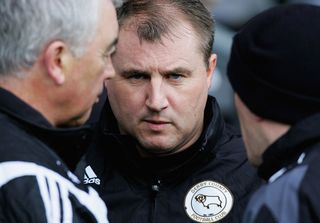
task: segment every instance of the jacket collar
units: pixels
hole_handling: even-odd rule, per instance
[[[121,160],[121,163],[125,163],[127,165],[123,165],[119,168],[124,168],[132,174],[141,173],[145,178],[145,172],[149,172],[149,176],[166,176],[167,179],[171,174],[174,178],[178,177],[176,171],[183,169],[184,173],[187,174],[203,162],[207,162],[215,156],[215,149],[221,142],[224,123],[220,113],[220,109],[214,97],[209,96],[207,102],[205,110],[204,129],[200,137],[196,143],[189,148],[179,153],[164,157],[159,157],[144,159],[146,158],[141,158],[135,146],[137,142],[131,137],[127,135],[120,135],[116,120],[112,111],[108,100],[107,100],[102,113],[100,124],[100,129],[103,133],[105,139],[107,139],[106,144],[113,154],[112,156]],[[183,174],[178,173],[181,178]],[[116,144],[109,143],[113,141]]]
[[[0,112],[7,115],[12,119],[16,121],[17,125],[29,132],[49,146],[52,149],[63,159],[70,169],[73,169],[85,151],[85,149],[88,145],[92,133],[91,126],[87,126],[74,128],[54,128],[41,114],[26,103],[7,90],[0,88]]]
[[[30,123],[36,124],[44,128],[50,128],[51,124],[38,112],[30,106],[16,96],[10,92],[2,88],[0,88],[0,111],[6,114],[15,119],[22,120],[27,123],[32,124]]]
[[[263,155],[263,161],[262,165],[258,169],[258,173],[263,179],[267,180],[276,172],[282,168],[288,166],[297,160],[301,153],[305,152],[311,149],[320,142],[320,112],[303,120],[299,122],[290,128],[289,131],[267,148]]]

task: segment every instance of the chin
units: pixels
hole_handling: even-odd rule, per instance
[[[81,115],[76,116],[63,123],[58,126],[60,127],[77,127],[82,125],[86,123],[86,122],[89,118],[91,113],[91,109],[86,112],[81,114]]]
[[[149,143],[149,145],[140,145],[139,147],[140,153],[144,156],[154,157],[167,156],[173,154],[177,152],[177,150],[173,148],[169,148],[166,146],[152,145],[152,147]]]
[[[87,120],[88,121],[89,120],[91,113],[91,109],[85,113],[76,120],[76,126],[79,126],[85,124]]]

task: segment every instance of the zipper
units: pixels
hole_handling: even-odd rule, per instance
[[[161,184],[161,180],[157,179],[159,180],[156,180],[153,184],[152,182],[151,189],[151,215],[152,223],[155,223],[157,219],[156,216],[156,202],[157,196],[160,190]]]

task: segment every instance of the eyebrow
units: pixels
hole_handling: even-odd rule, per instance
[[[190,70],[183,68],[182,68],[179,67],[172,70],[162,71],[160,71],[160,74],[165,76],[173,74],[184,74],[190,76],[192,72]],[[148,76],[150,76],[152,73],[148,71],[137,69],[129,69],[121,71],[121,74],[124,76],[129,76],[133,74]]]
[[[188,69],[180,67],[176,68],[172,69],[174,70],[170,70],[161,72],[159,72],[163,75],[178,74],[182,74],[191,75],[191,71]]]
[[[149,72],[137,69],[127,69],[129,70],[125,70],[121,71],[121,75],[126,77],[131,75],[134,74],[146,76],[150,76],[152,74]]]

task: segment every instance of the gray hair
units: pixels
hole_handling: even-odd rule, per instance
[[[9,74],[13,75],[21,69],[31,67],[37,59],[40,52],[46,45],[55,40],[60,40],[66,43],[74,55],[79,56],[83,52],[87,42],[90,41],[94,34],[98,23],[98,12],[100,1],[96,0],[4,0],[0,0],[1,7],[0,8],[0,76]]]

